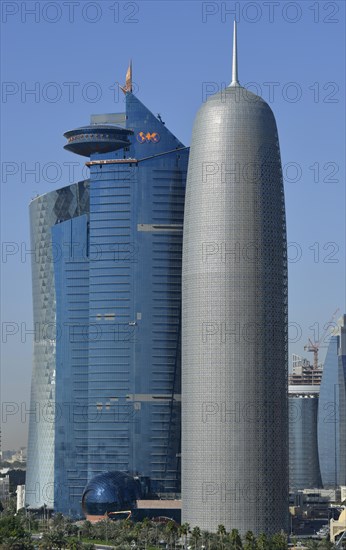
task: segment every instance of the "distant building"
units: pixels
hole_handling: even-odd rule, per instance
[[[3,505],[9,498],[9,494],[10,494],[9,488],[10,484],[8,475],[4,476],[6,477],[0,477],[0,501]]]
[[[315,385],[319,386],[321,382],[322,378],[323,369],[323,365],[320,365],[316,368],[306,359],[298,355],[293,354],[293,360],[292,371],[289,375],[289,385]]]
[[[337,332],[338,336],[338,347],[337,351],[338,359],[338,371],[339,393],[339,422],[340,420],[339,429],[339,484],[344,486],[346,483],[346,315],[343,315],[339,321],[339,327]]]
[[[294,491],[290,491],[290,504],[301,507],[306,506],[319,504],[336,503],[340,502],[341,493],[340,488],[333,489],[329,489],[313,488],[309,489],[308,489]]]
[[[319,385],[291,385],[289,388],[289,474],[290,490],[321,488],[322,484],[319,463],[317,439],[317,421],[318,409]]]
[[[2,460],[5,462],[9,462],[11,461],[13,456],[16,452],[17,451],[11,450],[5,450],[7,451],[2,451]]]
[[[10,492],[12,492],[16,491],[16,487],[19,485],[24,485],[25,483],[26,475],[26,471],[22,469],[11,469],[8,474],[9,478],[10,488]]]
[[[336,488],[339,484],[339,477],[338,473],[340,461],[339,453],[340,445],[340,437],[339,428],[340,420],[339,397],[339,374],[338,359],[339,335],[331,335],[324,364],[322,380],[320,387],[318,417],[318,448],[320,468],[323,487],[328,488]]]
[[[17,500],[16,509],[17,511],[23,508],[25,508],[25,485],[18,485],[17,488]]]
[[[343,504],[346,500],[346,486],[340,486],[341,496],[341,501]]]
[[[18,462],[25,465],[27,456],[26,455],[26,449],[25,447],[21,447],[19,450],[14,453],[9,461],[9,462],[13,463],[14,462]]]

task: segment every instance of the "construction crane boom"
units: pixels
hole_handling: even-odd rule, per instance
[[[332,325],[335,318],[339,311],[338,307],[333,314],[331,319],[330,320],[326,325],[321,337],[320,337],[318,342],[314,343],[312,342],[310,338],[309,339],[308,344],[304,346],[304,350],[306,350],[313,353],[314,355],[313,363],[314,369],[318,369],[318,358],[320,345],[323,343],[325,337],[330,329],[331,325]]]

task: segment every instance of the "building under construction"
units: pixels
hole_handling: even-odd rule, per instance
[[[293,354],[292,367],[292,371],[289,376],[289,385],[310,385],[320,385],[322,379],[323,367],[322,363],[316,366],[311,364],[310,361],[298,355]]]
[[[319,393],[323,369],[322,365],[316,365],[316,361],[312,364],[306,359],[294,353],[292,371],[289,377],[289,472],[290,490],[297,490],[317,488],[322,487],[318,453],[317,424]]]

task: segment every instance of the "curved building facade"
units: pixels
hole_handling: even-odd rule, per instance
[[[291,490],[296,490],[322,487],[321,475],[319,465],[317,438],[317,422],[319,390],[319,386],[296,386],[289,386],[289,484]]]
[[[54,274],[54,263],[58,260],[61,249],[53,249],[51,232],[54,225],[81,215],[89,211],[89,190],[88,181],[82,181],[35,198],[30,204],[31,247],[35,252],[32,261],[33,315],[35,330],[31,392],[31,411],[29,423],[28,450],[26,482],[26,504],[33,508],[39,508],[45,504],[53,509],[54,479],[55,391],[56,369],[56,300]]]
[[[116,471],[114,472],[108,472],[98,475],[91,479],[84,491],[82,498],[82,506],[84,514],[88,517],[102,517],[112,512],[131,511],[137,507],[137,501],[140,497],[141,491],[139,481],[128,475],[122,472]]]
[[[340,319],[338,323],[339,324],[338,333],[338,368],[339,390],[340,421],[339,432],[340,445],[339,450],[339,485],[346,485],[346,315],[344,314]]]
[[[339,432],[340,420],[339,397],[338,347],[339,341],[339,336],[333,334],[330,338],[324,365],[322,379],[320,387],[318,418],[318,449],[323,488],[336,488],[339,484],[339,451],[340,445]]]
[[[278,135],[274,115],[265,101],[239,86],[236,73],[236,52],[234,48],[233,78],[231,85],[205,102],[200,109],[195,120],[190,151],[184,219],[183,255],[182,342],[182,521],[215,532],[221,523],[229,530],[236,527],[243,534],[247,531],[272,533],[288,527],[288,455],[287,348],[287,269],[284,195]]]

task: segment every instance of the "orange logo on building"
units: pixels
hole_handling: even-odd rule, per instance
[[[160,139],[160,135],[156,132],[151,133],[149,132],[145,133],[142,131],[137,134],[137,141],[140,143],[150,143],[148,142],[157,143]]]

